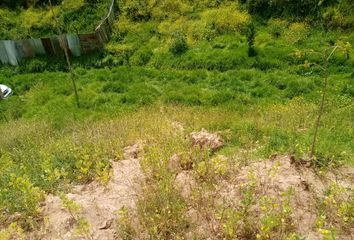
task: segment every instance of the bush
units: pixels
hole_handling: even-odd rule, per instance
[[[185,3],[184,1],[178,0],[180,1],[172,0],[159,0],[161,1],[156,1],[156,2],[152,7],[152,11],[151,9],[152,14],[152,18],[158,20],[167,19],[165,18],[173,19],[177,18],[180,16],[185,15],[189,12],[192,12],[192,8],[189,4],[189,2]]]
[[[215,29],[218,34],[223,34],[233,32],[241,32],[249,23],[250,17],[247,13],[239,11],[239,10],[231,5],[230,6],[220,7],[216,9],[205,10],[202,14],[201,20],[206,23],[205,26],[211,26]]]
[[[295,22],[297,23],[293,23],[286,29],[284,37],[287,43],[291,44],[295,44],[306,38],[309,33],[309,28],[305,23]]]
[[[170,47],[170,49],[169,49],[173,54],[178,55],[182,54],[188,50],[188,45],[184,36],[180,33],[175,33],[172,40]]]
[[[283,34],[285,30],[288,26],[288,22],[286,20],[280,19],[270,19],[268,22],[268,26],[269,32],[274,38],[278,38]]]
[[[151,10],[149,6],[148,1],[144,0],[122,0],[124,1],[120,4],[123,15],[124,15],[128,18],[133,21],[140,21],[149,20],[151,17]]]
[[[337,5],[333,6],[329,8],[324,12],[323,17],[324,26],[328,29],[336,29],[338,28],[344,30],[353,29],[354,27],[354,17],[352,13],[354,12],[354,2],[350,0],[343,0]]]

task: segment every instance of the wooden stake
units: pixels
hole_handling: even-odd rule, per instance
[[[317,139],[318,131],[323,113],[324,109],[326,95],[328,86],[329,70],[328,71],[329,65],[329,61],[336,50],[337,50],[338,46],[335,46],[332,51],[329,55],[325,54],[324,55],[324,83],[321,101],[317,120],[316,120],[314,137],[313,138],[311,150],[310,155],[310,159],[312,160],[314,156],[315,152],[316,143]]]
[[[67,42],[66,43],[65,37],[62,33],[59,23],[53,10],[53,6],[52,5],[51,0],[49,0],[50,8],[53,15],[53,19],[55,20],[57,26],[57,30],[58,30],[60,36],[59,37],[60,45],[64,50],[64,52],[66,60],[70,74],[70,76],[72,83],[73,88],[75,95],[76,102],[78,109],[80,106],[79,97],[78,93],[75,79],[75,75],[72,70],[69,53]]]

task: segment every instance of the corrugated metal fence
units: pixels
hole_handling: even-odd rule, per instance
[[[4,64],[18,65],[23,58],[29,58],[41,55],[47,55],[51,56],[56,55],[63,55],[64,51],[60,43],[60,36],[55,36],[48,38],[19,40],[0,40],[0,61]],[[114,18],[115,20],[115,0],[112,0],[107,16],[102,20],[93,33],[83,34],[70,34],[64,35],[64,40],[65,40],[71,55],[76,56],[81,56],[81,55],[93,52],[103,47],[105,43],[109,41],[112,33]]]

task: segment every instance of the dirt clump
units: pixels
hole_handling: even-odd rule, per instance
[[[142,152],[143,148],[143,147],[142,143],[136,143],[136,144],[129,146],[125,147],[123,151],[123,155],[124,159],[137,159],[139,154]]]
[[[172,172],[178,172],[182,170],[181,165],[181,157],[177,154],[175,154],[169,159],[168,163],[168,167],[167,165],[169,171]]]
[[[191,195],[193,190],[194,189],[196,185],[196,181],[193,176],[189,171],[183,171],[178,174],[177,175],[174,181],[174,185],[176,189],[178,189],[181,194],[182,197],[187,200]]]
[[[209,148],[214,151],[218,150],[219,149],[224,145],[224,141],[223,140],[219,135],[218,133],[209,133],[207,130],[203,129],[201,131],[197,132],[192,132],[190,135],[191,140],[193,145],[195,146],[199,146],[201,148]]]

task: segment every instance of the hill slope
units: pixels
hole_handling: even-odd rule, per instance
[[[101,239],[100,234],[121,239],[253,239],[351,239],[353,222],[353,198],[354,130],[352,125],[354,118],[354,51],[354,35],[350,30],[350,17],[342,8],[348,1],[332,5],[328,4],[314,11],[324,17],[301,16],[304,6],[291,5],[300,11],[292,15],[281,11],[282,6],[264,6],[264,10],[277,8],[276,15],[269,16],[267,12],[260,12],[254,2],[237,3],[233,1],[119,1],[120,17],[116,22],[112,40],[102,52],[83,58],[72,58],[73,72],[69,74],[63,58],[39,58],[26,61],[19,67],[0,66],[0,83],[10,86],[16,94],[5,101],[0,101],[0,133],[0,239],[43,238],[47,236],[70,236],[75,239]],[[107,199],[107,206],[99,199],[116,195],[115,189],[125,189],[115,177],[129,181],[130,174],[117,175],[117,166],[142,170],[138,193],[134,192],[133,205],[113,205],[120,199]],[[309,156],[324,83],[323,58],[338,46],[328,63],[329,81],[314,159]],[[76,81],[81,107],[76,106],[71,83],[72,78]],[[83,21],[90,14],[74,10]],[[90,201],[96,201],[95,210],[88,211]],[[61,222],[52,222],[56,215],[64,216]],[[306,214],[297,214],[295,209],[307,209]],[[91,221],[96,213],[103,222]],[[337,14],[325,19],[331,11]],[[328,19],[340,22],[329,24]],[[342,15],[345,21],[337,19]]]

